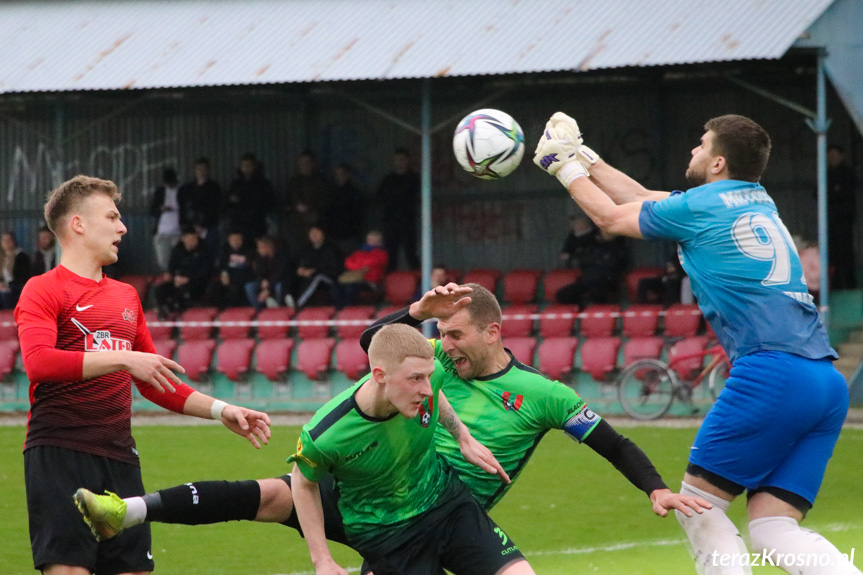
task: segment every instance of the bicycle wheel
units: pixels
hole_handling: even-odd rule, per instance
[[[632,417],[641,420],[650,420],[659,418],[667,412],[673,402],[677,381],[674,372],[663,362],[653,359],[643,359],[634,362],[625,368],[617,378],[618,385],[619,399],[624,410]]]
[[[729,375],[729,366],[727,362],[722,361],[711,370],[708,376],[708,386],[712,395],[714,400],[718,398],[725,386],[725,382]]]

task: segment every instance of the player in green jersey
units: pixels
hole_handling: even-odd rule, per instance
[[[550,429],[559,429],[601,454],[635,485],[649,496],[655,513],[664,517],[674,508],[689,516],[711,506],[704,500],[670,492],[645,454],[587,407],[575,391],[558,382],[551,381],[536,370],[517,361],[505,348],[500,336],[501,314],[499,304],[491,293],[479,286],[449,284],[431,289],[417,302],[376,322],[363,334],[362,343],[367,350],[372,334],[384,324],[403,323],[414,326],[431,317],[439,318],[442,339],[434,341],[434,351],[445,372],[444,389],[455,411],[475,437],[490,448],[514,482],[543,437]],[[233,482],[203,481],[168,488],[137,498],[113,502],[115,509],[104,514],[114,531],[149,521],[196,525],[238,520],[279,523],[299,529],[291,488],[291,475],[276,478]],[[437,435],[439,449],[487,511],[505,494],[509,486],[492,475],[477,473],[463,461],[444,432]],[[322,482],[321,491],[328,539],[348,544],[332,486]],[[107,504],[106,496],[96,496],[99,502]]]
[[[348,574],[335,563],[328,549],[318,483],[332,473],[340,498],[338,502],[350,545],[362,554],[376,574],[438,574],[443,567],[458,575],[510,575],[534,573],[518,549],[484,511],[452,470],[436,453],[434,433],[444,428],[465,458],[483,474],[496,474],[497,480],[508,484],[509,479],[489,450],[479,444],[459,420],[441,390],[444,373],[420,332],[404,324],[385,326],[375,333],[368,348],[371,374],[329,402],[303,428],[296,453],[287,460],[295,463],[293,491],[296,507],[317,574]]]

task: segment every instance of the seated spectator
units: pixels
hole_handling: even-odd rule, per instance
[[[228,233],[227,240],[222,249],[218,264],[218,276],[210,284],[206,298],[208,304],[223,309],[227,307],[238,307],[248,305],[245,289],[246,284],[255,280],[252,264],[254,253],[252,249],[246,245],[243,233],[237,229]]]
[[[376,295],[380,293],[381,284],[388,265],[388,254],[384,247],[382,233],[376,230],[368,231],[365,244],[348,256],[344,263],[345,271],[338,278],[338,297],[336,303],[338,308],[354,304],[358,295],[363,292],[367,292]]]
[[[31,269],[30,258],[19,247],[15,233],[7,230],[0,238],[0,309],[14,309],[17,303],[24,285],[31,276]]]
[[[576,214],[569,217],[570,225],[570,229],[561,248],[559,255],[559,259],[564,267],[571,268],[579,268],[584,254],[590,250],[595,243],[596,229],[592,221],[585,214]]]
[[[333,190],[333,200],[329,205],[321,222],[324,226],[326,235],[345,253],[351,253],[362,241],[362,234],[365,229],[365,200],[362,193],[358,190],[354,184],[350,167],[346,164],[339,164],[333,168],[333,175],[335,183]]]
[[[592,245],[585,249],[581,257],[581,266],[582,274],[578,280],[559,289],[556,294],[557,303],[568,304],[576,304],[583,307],[591,303],[607,303],[618,292],[619,280],[628,263],[628,252],[624,236],[616,236],[597,230],[594,234],[594,241]]]
[[[686,275],[680,263],[676,249],[666,261],[664,273],[661,277],[643,278],[639,280],[637,288],[637,302],[645,304],[661,304],[666,307],[677,303],[681,303],[683,282]]]
[[[334,303],[338,298],[337,291],[337,279],[344,269],[342,254],[336,246],[327,240],[324,232],[320,226],[312,226],[308,232],[309,243],[300,251],[296,273],[298,281],[297,292],[299,296],[296,303],[298,308],[303,308],[321,287],[325,287],[329,293],[329,299]]]
[[[441,264],[436,264],[430,271],[430,290],[435,287],[444,285],[451,281],[456,281],[452,278],[448,277],[446,267]],[[423,296],[424,292],[421,282],[417,287],[417,290],[412,301],[418,301]]]
[[[163,275],[163,281],[155,289],[155,296],[161,315],[165,316],[179,313],[202,303],[204,294],[213,272],[213,259],[202,243],[194,225],[183,228],[181,238],[171,251],[167,273]]]
[[[245,284],[245,291],[248,304],[258,310],[268,307],[278,307],[284,303],[293,308],[293,299],[290,293],[292,285],[291,268],[290,261],[285,253],[281,250],[272,236],[263,236],[256,240],[257,252],[252,261],[253,279]]]
[[[798,252],[802,267],[803,273],[809,292],[813,297],[816,304],[818,304],[820,300],[821,262],[818,244],[809,242],[800,236],[796,235],[792,237]]]
[[[31,275],[40,275],[54,268],[59,262],[56,247],[56,238],[49,228],[44,226],[39,229],[37,237],[37,248],[32,257],[31,266]]]

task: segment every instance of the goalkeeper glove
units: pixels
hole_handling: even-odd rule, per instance
[[[561,138],[565,138],[578,143],[575,147],[575,158],[589,171],[591,166],[599,160],[599,155],[590,148],[583,144],[583,138],[577,123],[573,118],[562,112],[556,112],[547,123],[547,127],[555,128],[554,132]]]
[[[570,183],[576,178],[582,176],[589,176],[589,172],[578,159],[578,149],[581,144],[581,138],[578,132],[573,133],[569,126],[562,124],[554,126],[552,121],[548,121],[535,151],[534,163],[551,175],[555,175],[564,186],[568,189]]]

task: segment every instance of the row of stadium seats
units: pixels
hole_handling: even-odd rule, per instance
[[[581,269],[558,269],[547,271],[536,269],[516,269],[505,273],[496,269],[479,268],[462,273],[456,270],[448,270],[447,274],[448,280],[460,283],[477,283],[499,296],[503,303],[520,304],[535,302],[554,302],[556,292],[562,287],[576,281],[581,276]],[[414,300],[419,288],[421,275],[420,271],[392,271],[385,276],[383,288],[383,302],[387,305],[404,306]],[[663,269],[654,267],[641,267],[630,271],[625,277],[624,282],[627,301],[635,302],[640,279],[663,276]],[[142,302],[147,302],[149,289],[154,281],[153,277],[145,275],[125,275],[117,279],[136,287]]]

